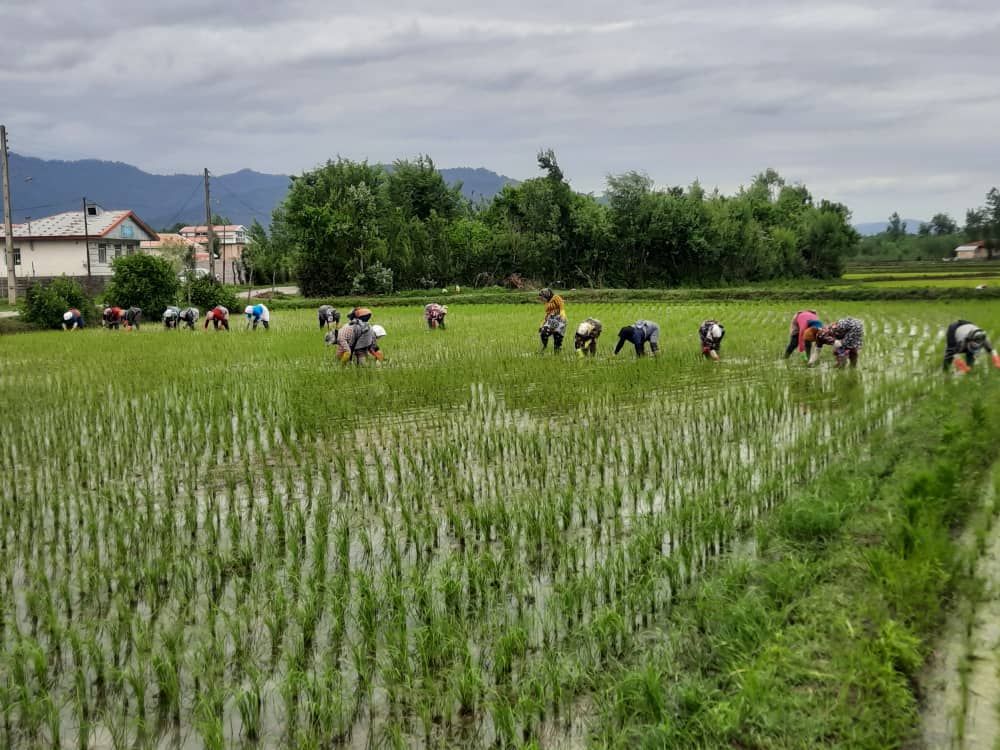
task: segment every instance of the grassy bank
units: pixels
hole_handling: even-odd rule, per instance
[[[894,289],[855,282],[849,285],[809,282],[793,286],[771,286],[704,289],[590,289],[558,290],[569,303],[657,302],[676,303],[711,301],[780,302],[827,301],[831,302],[870,301],[895,301],[1000,299],[1000,285],[977,291],[972,284],[935,286],[911,282]],[[432,301],[444,304],[538,304],[537,291],[473,290],[458,292],[412,292],[379,296],[356,296],[317,298],[290,297],[266,302],[271,309],[314,309],[323,304],[331,304],[341,309],[349,309],[355,305],[378,306],[422,306]]]
[[[671,625],[610,679],[604,689],[597,745],[620,747],[712,747],[803,748],[823,747],[896,748],[916,736],[919,698],[915,683],[953,594],[969,581],[969,571],[954,536],[980,497],[982,480],[1000,451],[1000,416],[984,406],[1000,394],[1000,384],[979,378],[922,399],[909,417],[898,419],[856,449],[815,456],[832,464],[808,487],[804,487],[757,528],[757,559],[734,559],[689,592],[671,615]]]

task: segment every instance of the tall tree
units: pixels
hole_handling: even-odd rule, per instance
[[[934,215],[929,223],[931,233],[938,236],[956,234],[959,230],[957,223],[946,213],[941,212]]]
[[[413,160],[396,160],[385,181],[389,204],[403,212],[405,219],[416,218],[422,221],[428,220],[433,212],[439,216],[449,220],[457,216],[462,205],[461,184],[449,187],[429,156],[421,155]]]
[[[385,175],[381,167],[339,158],[293,179],[284,203],[279,207],[280,217],[287,227],[285,239],[293,244],[297,257],[296,269],[300,287],[306,296],[350,292],[353,276],[364,272],[369,264],[381,258],[385,244],[381,241],[379,219],[383,208],[380,203]]]
[[[889,218],[887,226],[884,233],[889,240],[898,240],[906,236],[907,225],[900,217],[898,212],[893,212]]]

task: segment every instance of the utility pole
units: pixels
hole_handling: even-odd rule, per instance
[[[84,230],[86,254],[86,261],[87,273],[88,279],[91,275],[91,256],[89,244],[89,237],[88,214],[87,201],[85,197],[82,198],[83,210]]]
[[[16,304],[16,278],[14,264],[14,250],[13,246],[12,213],[9,182],[9,169],[6,130],[5,126],[0,125],[0,161],[2,161],[2,180],[3,206],[7,273],[8,303],[12,305]]]
[[[209,270],[210,276],[214,281],[215,275],[214,236],[210,200],[209,171],[206,167],[204,170],[204,183],[205,201],[206,221],[207,241],[209,256]]]

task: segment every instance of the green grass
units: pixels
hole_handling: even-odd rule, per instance
[[[979,285],[984,284],[988,287],[1000,287],[1000,277],[992,276],[968,275],[970,276],[956,276],[945,278],[929,278],[923,277],[878,279],[861,281],[865,287],[883,289],[910,289],[933,288],[962,288],[973,289]]]
[[[538,353],[539,304],[451,305],[447,331],[428,331],[417,306],[376,307],[374,320],[388,328],[382,367],[337,367],[310,310],[275,310],[272,331],[198,331],[48,332],[0,338],[0,391],[8,412],[0,466],[0,747],[179,744],[319,747],[342,743],[427,747],[551,746],[558,740],[602,746],[732,746],[744,736],[760,747],[818,744],[882,747],[905,734],[914,704],[906,682],[938,617],[933,598],[948,590],[948,529],[966,513],[964,462],[997,444],[993,415],[972,405],[996,397],[996,375],[981,364],[957,383],[938,373],[944,326],[959,316],[1000,331],[1000,302],[820,302],[824,320],[852,314],[865,320],[868,333],[858,372],[834,371],[829,355],[813,371],[781,356],[795,302],[578,302],[570,298],[570,330],[587,315],[602,319],[605,331],[597,359]],[[637,361],[629,349],[610,357],[617,328],[642,317],[661,323],[663,356]],[[696,326],[708,316],[720,319],[728,330],[719,366],[701,359]],[[852,736],[844,719],[858,705],[865,707]],[[874,585],[889,604],[873,609]]]
[[[675,608],[664,640],[650,642],[609,678],[596,743],[608,747],[663,746],[693,747],[876,748],[908,746],[918,735],[918,696],[914,688],[952,595],[969,585],[969,567],[953,533],[981,498],[982,480],[998,457],[999,420],[982,406],[997,394],[1000,384],[982,381],[973,388],[961,388],[944,401],[927,396],[908,415],[877,433],[877,452],[842,450],[811,486],[793,493],[781,508],[756,526],[757,557],[727,560],[718,573],[692,589]],[[634,678],[655,671],[660,685],[678,686],[663,692],[660,720],[623,710],[618,698]]]
[[[929,278],[933,279],[948,278],[961,279],[967,277],[987,277],[1000,275],[1000,266],[992,273],[986,269],[979,268],[975,270],[957,270],[952,272],[938,271],[895,271],[890,269],[880,270],[873,270],[865,272],[847,272],[841,277],[845,280],[861,280],[866,281],[877,280],[889,277],[900,280]]]

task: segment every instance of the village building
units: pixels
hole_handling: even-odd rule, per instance
[[[956,247],[954,252],[956,260],[985,260],[989,258],[989,252],[984,241],[977,241],[964,244]]]
[[[104,283],[112,274],[111,263],[115,258],[140,252],[142,242],[158,240],[158,234],[130,210],[107,210],[93,204],[86,206],[86,211],[69,211],[12,225],[15,276],[26,284],[36,280],[46,280],[65,275],[85,282],[89,279],[91,288],[102,288]],[[5,291],[7,274],[6,253],[0,253],[0,276]],[[5,241],[5,232],[0,224],[0,241]]]
[[[213,225],[212,230],[217,243],[216,274],[223,283],[235,283],[240,281],[242,277],[242,255],[248,244],[248,231],[244,225]],[[207,247],[208,237],[208,225],[199,226],[185,226],[179,230],[179,235],[183,238],[201,243],[203,247]]]
[[[164,233],[159,233],[157,240],[147,240],[140,243],[141,252],[162,257],[166,257],[171,260],[180,260],[183,264],[192,260],[195,267],[208,267],[208,253],[204,244],[185,237],[177,233]]]

